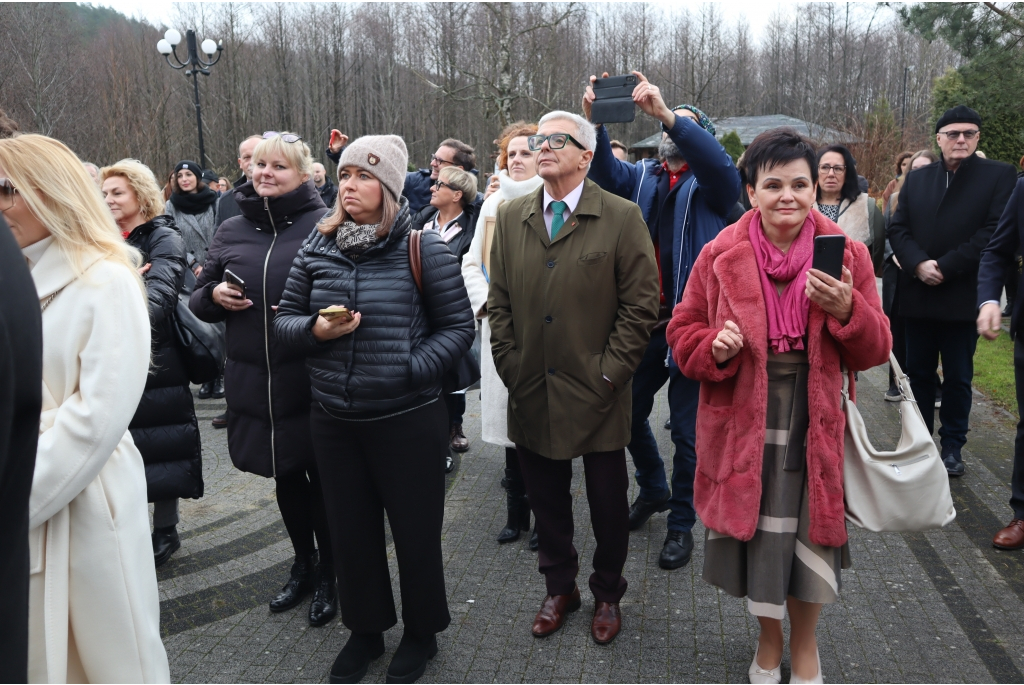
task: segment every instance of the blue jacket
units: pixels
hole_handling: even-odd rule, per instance
[[[728,154],[714,136],[687,117],[676,116],[675,125],[667,131],[690,167],[671,192],[678,193],[673,215],[670,272],[666,273],[665,244],[660,245],[663,261],[662,275],[666,300],[673,306],[680,301],[691,269],[704,245],[713,240],[727,224],[727,217],[737,201],[741,188],[739,172]],[[660,183],[664,170],[661,163],[655,159],[645,159],[632,164],[617,159],[613,156],[607,129],[601,125],[597,130],[597,146],[588,176],[603,189],[639,204],[653,241],[658,239],[659,211],[669,193],[667,179]]]

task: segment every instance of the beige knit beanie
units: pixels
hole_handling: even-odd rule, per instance
[[[347,166],[353,166],[366,170],[380,180],[383,186],[392,192],[396,200],[402,196],[408,166],[408,154],[406,145],[401,137],[394,135],[369,135],[358,138],[345,148],[338,163],[339,170]]]

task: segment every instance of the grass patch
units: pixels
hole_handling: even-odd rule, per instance
[[[1017,409],[1013,357],[1014,342],[1004,330],[995,341],[989,341],[982,337],[978,341],[974,362],[974,386],[994,403],[1017,416]]]

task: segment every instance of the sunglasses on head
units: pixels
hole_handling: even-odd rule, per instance
[[[269,139],[279,135],[282,138],[284,142],[291,143],[302,141],[302,137],[294,134],[285,134],[275,131],[267,131],[262,135],[263,139]]]

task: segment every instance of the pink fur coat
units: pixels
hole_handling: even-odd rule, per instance
[[[685,376],[701,382],[696,432],[697,471],[694,485],[696,509],[706,527],[744,541],[753,538],[759,516],[762,458],[766,431],[768,331],[765,305],[748,229],[754,211],[748,211],[737,223],[725,228],[714,241],[705,246],[696,262],[681,302],[675,307],[666,335],[677,364]],[[807,438],[807,465],[811,541],[824,546],[839,547],[847,541],[844,513],[843,468],[845,416],[841,406],[842,360],[851,373],[885,363],[891,348],[890,328],[881,306],[869,253],[864,244],[847,240],[844,263],[854,276],[852,317],[845,326],[814,303],[810,304],[807,351],[810,367],[808,381],[809,428]],[[740,353],[719,369],[712,356],[712,343],[727,319],[737,323],[745,339]],[[815,235],[843,234],[840,228],[814,209]]]

